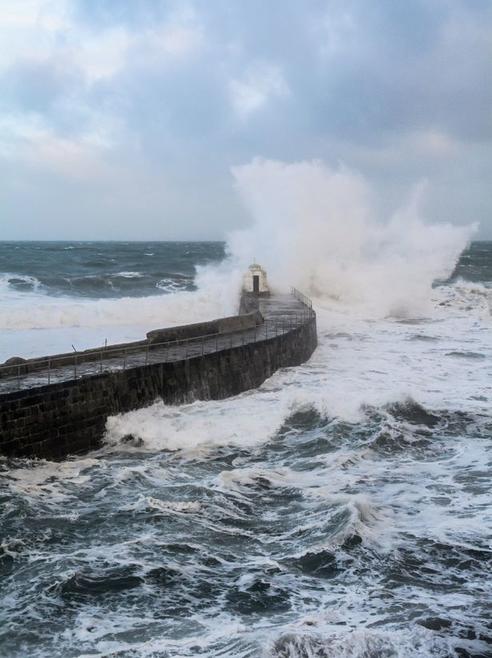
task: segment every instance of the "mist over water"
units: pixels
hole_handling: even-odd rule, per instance
[[[252,211],[253,227],[230,237],[227,244],[128,244],[54,245],[50,269],[73,279],[80,277],[79,264],[66,256],[80,247],[89,261],[98,251],[114,264],[98,266],[101,281],[111,278],[112,292],[70,291],[48,279],[25,255],[47,248],[31,243],[20,262],[12,248],[0,304],[0,344],[6,356],[19,349],[19,336],[26,336],[26,351],[51,343],[61,348],[76,331],[85,342],[107,335],[141,337],[148,328],[235,312],[243,267],[254,258],[265,265],[275,289],[295,285],[315,298],[320,346],[307,364],[279,371],[258,389],[230,399],[169,407],[158,401],[149,407],[109,419],[102,449],[61,463],[0,460],[0,655],[15,658],[110,656],[166,658],[193,656],[248,658],[456,658],[492,656],[491,597],[492,336],[491,331],[492,243],[473,243],[464,251],[472,229],[430,224],[419,218],[417,193],[392,218],[378,218],[367,182],[343,168],[333,170],[320,163],[285,164],[259,161],[235,171],[238,189]],[[154,287],[167,271],[169,290]]]

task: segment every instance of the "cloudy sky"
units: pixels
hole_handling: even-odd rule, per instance
[[[318,159],[336,167],[339,163],[364,175],[380,196],[382,213],[398,205],[415,183],[427,181],[424,212],[433,221],[480,222],[480,237],[492,238],[492,1],[483,0],[0,0],[0,239],[214,239],[249,221],[234,188],[231,168],[259,157],[290,162]]]

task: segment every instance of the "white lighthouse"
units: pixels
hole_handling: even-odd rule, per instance
[[[258,264],[254,262],[248,269],[248,270],[244,276],[243,288],[245,292],[251,293],[260,296],[266,296],[270,294],[270,290],[268,284],[266,271]]]

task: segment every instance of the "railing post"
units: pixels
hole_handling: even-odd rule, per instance
[[[19,387],[20,385],[20,365],[18,365],[17,370],[17,383]]]
[[[51,359],[49,359],[48,362],[48,384],[49,386],[50,382],[51,376],[50,378],[51,372]]]
[[[77,377],[77,356],[75,353],[74,360],[74,379],[78,378]]]
[[[126,347],[124,350],[123,371],[124,370],[126,370],[127,351]]]

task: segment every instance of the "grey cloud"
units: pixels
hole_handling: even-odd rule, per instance
[[[179,6],[178,0],[74,0],[71,6],[73,15],[76,20],[101,29],[118,25],[125,25],[131,28],[139,27],[143,25],[154,24],[163,20],[171,10]]]
[[[289,160],[318,157],[333,161],[342,160],[372,177],[383,190],[386,182],[398,190],[412,180],[424,176],[436,181],[436,199],[429,205],[446,216],[446,200],[441,197],[447,181],[455,186],[449,212],[456,222],[467,207],[486,224],[492,216],[492,202],[478,204],[470,192],[456,190],[456,182],[472,171],[469,189],[481,190],[492,161],[490,146],[492,139],[492,5],[485,0],[416,0],[410,2],[351,0],[282,0],[262,1],[196,0],[188,3],[166,0],[74,0],[71,6],[74,25],[89,31],[97,40],[113,27],[124,27],[130,38],[122,68],[103,79],[88,81],[75,62],[57,60],[56,56],[42,63],[17,62],[0,84],[9,90],[1,102],[21,112],[36,112],[56,134],[81,135],[94,128],[94,116],[118,126],[112,157],[131,169],[136,158],[151,172],[160,172],[188,202],[181,234],[170,237],[193,237],[192,207],[207,205],[207,221],[216,233],[227,229],[232,217],[240,215],[230,193],[214,214],[211,190],[223,195],[230,184],[230,167],[258,155]],[[146,35],[185,10],[193,13],[193,23],[203,31],[203,42],[194,52],[176,57],[164,51],[155,57],[146,52]],[[276,68],[289,93],[272,95],[255,110],[241,117],[231,101],[231,82],[248,80],[261,66]],[[435,134],[454,143],[455,153],[439,158],[423,149],[407,153],[413,135]],[[389,160],[380,154],[390,147],[394,153]],[[159,214],[157,206],[152,208],[152,217]],[[153,202],[165,204],[164,196]]]
[[[49,114],[55,105],[71,94],[84,83],[83,77],[77,68],[58,59],[48,59],[36,60],[31,58],[18,61],[7,70],[3,75],[0,83],[4,91],[3,96],[3,103],[8,103],[16,107],[20,110],[37,112],[41,114]]]

